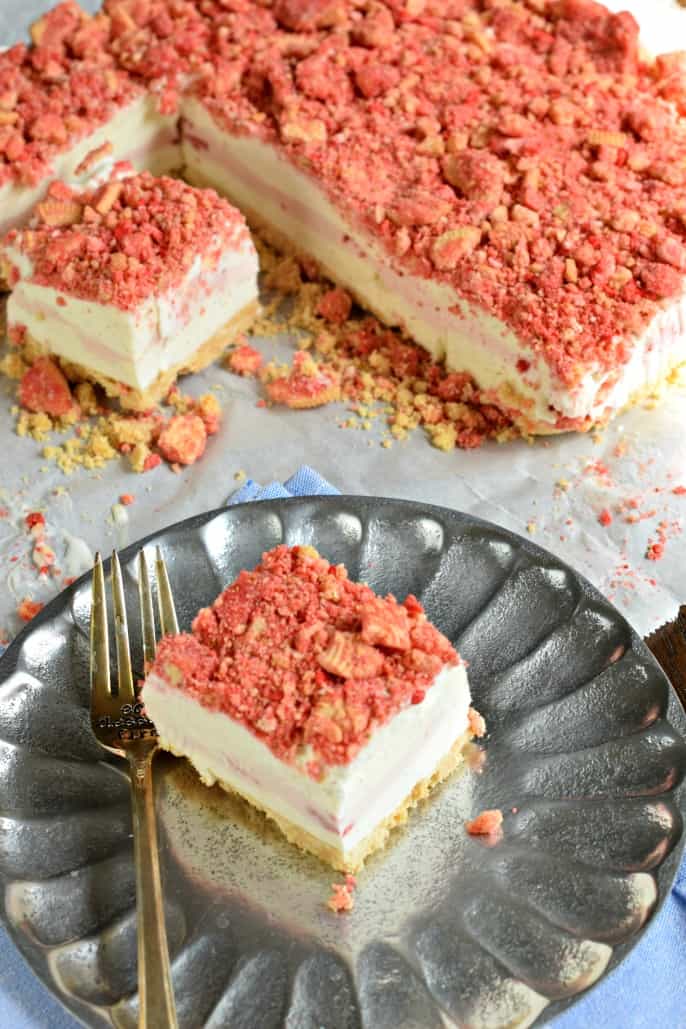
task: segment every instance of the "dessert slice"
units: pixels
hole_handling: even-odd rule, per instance
[[[590,428],[664,380],[686,359],[686,62],[678,53],[647,61],[639,54],[638,27],[629,13],[614,14],[592,0],[544,0],[530,4],[341,2],[280,0],[266,9],[257,3],[264,41],[241,40],[233,12],[220,16],[224,54],[182,100],[184,156],[188,181],[213,186],[233,199],[279,245],[305,254],[387,324],[400,327],[450,369],[471,373],[486,403],[497,404],[526,431],[543,433]]]
[[[255,571],[246,571],[194,620],[192,633],[164,638],[143,687],[143,701],[158,730],[163,747],[190,760],[205,783],[236,792],[273,819],[289,840],[339,869],[355,871],[370,853],[383,847],[391,828],[405,821],[409,810],[461,762],[463,747],[471,735],[483,733],[483,720],[472,710],[465,666],[447,639],[428,622],[420,604],[411,595],[401,605],[392,597],[378,598],[368,586],[350,581],[343,566],[332,566],[312,548],[280,546],[266,554]]]
[[[145,410],[163,397],[179,373],[199,370],[213,361],[236,334],[248,328],[257,311],[257,256],[242,215],[211,190],[197,190],[173,178],[155,178],[149,173],[135,174],[127,166],[117,168],[107,182],[80,193],[59,182],[51,184],[46,199],[39,204],[29,228],[8,233],[2,253],[12,291],[7,307],[8,332],[14,342],[31,342],[38,350],[59,356],[69,376],[98,382],[128,409]]]
[[[111,148],[118,160],[128,160],[135,168],[161,174],[180,168],[182,161],[177,116],[172,112],[161,113],[159,99],[134,78],[107,53],[106,45],[111,31],[109,19],[103,15],[89,16],[70,0],[48,13],[32,26],[33,46],[18,44],[0,54],[0,234],[25,222],[34,205],[43,197],[51,180],[59,179],[77,183],[89,168],[83,163],[87,155]]]

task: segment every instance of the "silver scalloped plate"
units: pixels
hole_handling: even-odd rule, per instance
[[[670,885],[683,844],[678,792],[686,770],[685,716],[663,673],[624,619],[593,588],[549,553],[499,528],[449,510],[399,501],[345,497],[266,502],[211,512],[149,537],[164,548],[183,626],[237,574],[277,543],[309,543],[381,592],[417,593],[432,618],[468,659],[475,703],[487,718],[490,735],[471,755],[467,769],[439,788],[360,875],[353,913],[337,917],[324,907],[334,875],[323,864],[300,853],[239,800],[201,786],[185,763],[162,755],[156,764],[156,787],[174,981],[181,1027],[372,1029],[522,1026],[546,1021],[609,971],[638,939]],[[105,762],[90,732],[87,705],[89,581],[83,578],[49,605],[0,659],[0,877],[5,888],[5,923],[36,973],[87,1026],[136,1026],[135,889],[126,779],[118,765]],[[503,839],[490,847],[465,835],[464,820],[487,806],[505,810]],[[135,549],[124,552],[126,573],[133,587]]]

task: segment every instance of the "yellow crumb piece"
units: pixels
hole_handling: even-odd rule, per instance
[[[285,295],[296,293],[302,285],[299,263],[292,257],[283,257],[266,270],[264,282],[267,288],[276,290],[280,293]]]
[[[244,481],[247,477],[247,473],[243,469],[239,469],[234,475],[234,480],[239,483]]]
[[[18,353],[10,352],[0,361],[0,373],[11,379],[16,380],[21,379],[28,366],[26,364]]]
[[[566,493],[570,488],[571,485],[570,481],[565,478],[560,478],[556,483],[557,488]]]
[[[97,414],[99,407],[96,393],[92,384],[87,382],[82,382],[77,385],[75,389],[75,397],[83,415],[87,417]]]
[[[456,448],[457,434],[455,426],[449,422],[443,422],[433,426],[427,426],[432,444],[437,448],[443,451],[450,451]]]
[[[536,533],[537,529],[537,523],[535,519],[530,519],[527,523],[526,528],[528,533],[532,535]]]
[[[44,442],[48,440],[51,432],[54,431],[54,425],[52,419],[46,414],[41,412],[35,413],[22,410],[19,414],[16,426],[16,433],[22,437],[29,437],[39,442]]]
[[[142,473],[145,469],[145,462],[151,452],[149,447],[143,441],[136,444],[128,455],[129,462],[134,472]]]

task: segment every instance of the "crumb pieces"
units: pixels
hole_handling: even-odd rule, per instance
[[[17,608],[17,613],[20,619],[24,622],[29,622],[43,609],[44,605],[42,602],[34,601],[27,597],[23,599]]]
[[[356,879],[353,875],[347,874],[344,883],[335,883],[331,884],[332,893],[327,902],[327,907],[331,910],[338,914],[352,910],[354,906],[354,890],[357,884]]]
[[[27,410],[57,417],[67,415],[73,407],[73,398],[66,378],[60,369],[50,358],[41,358],[25,371],[20,381],[19,394],[20,404]]]
[[[500,832],[503,820],[503,815],[501,809],[489,809],[482,812],[474,819],[464,824],[469,835],[476,836],[492,836]]]
[[[340,390],[336,375],[328,369],[317,364],[307,352],[300,350],[294,354],[292,369],[278,369],[270,365],[265,371],[267,376],[266,391],[268,398],[274,403],[297,409],[307,409],[325,405],[338,398]]]
[[[231,352],[226,360],[227,367],[236,374],[246,377],[253,377],[257,375],[263,363],[263,358],[259,351],[248,345],[244,344]]]
[[[125,493],[120,495],[119,499],[119,503],[124,506],[130,506],[135,502],[135,498],[133,494],[129,493]]]
[[[352,299],[346,291],[340,288],[333,288],[324,293],[319,299],[316,310],[317,314],[321,316],[327,321],[339,325],[341,325],[348,320],[352,307]]]
[[[519,436],[507,414],[485,401],[469,375],[447,371],[443,363],[434,362],[428,352],[368,315],[354,316],[351,309],[344,321],[339,320],[350,299],[346,293],[320,278],[310,263],[279,255],[258,236],[257,245],[267,285],[281,292],[268,306],[253,330],[256,335],[274,335],[286,329],[297,337],[300,351],[311,350],[318,369],[338,379],[339,391],[331,390],[330,399],[346,401],[356,416],[339,421],[342,428],[368,431],[376,418],[384,418],[389,433],[377,442],[384,449],[391,449],[395,440],[401,441],[422,427],[434,446],[444,450],[476,447],[490,438],[502,441]],[[270,381],[277,377],[288,378],[289,370],[268,365],[262,374],[268,397]],[[328,402],[326,390],[322,388],[318,403]],[[287,307],[281,307],[284,294],[292,297]]]
[[[214,394],[207,393],[197,398],[183,394],[174,385],[165,402],[180,414],[168,417],[160,406],[141,413],[119,411],[108,404],[100,387],[81,380],[73,384],[73,395],[65,373],[53,359],[29,354],[35,361],[30,367],[22,358],[23,371],[19,389],[19,401],[36,409],[14,408],[17,434],[45,444],[41,455],[55,463],[67,475],[79,468],[96,471],[123,454],[134,472],[143,473],[159,466],[163,458],[177,466],[191,464],[203,455],[207,438],[219,431],[222,414],[221,405]],[[61,442],[53,442],[53,434],[71,431],[74,435]]]
[[[607,527],[611,525],[613,521],[613,517],[612,514],[608,508],[604,508],[598,515],[598,521],[602,526]]]
[[[158,441],[158,446],[161,454],[169,462],[187,465],[193,464],[201,457],[205,450],[207,438],[207,432],[203,421],[197,414],[185,414],[172,417],[160,434]]]

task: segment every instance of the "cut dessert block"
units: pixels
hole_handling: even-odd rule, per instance
[[[192,633],[164,638],[143,687],[142,699],[166,749],[189,759],[205,783],[236,792],[275,821],[289,840],[340,870],[355,871],[372,852],[383,847],[392,827],[406,820],[408,810],[459,764],[469,736],[483,733],[483,722],[470,707],[470,695],[465,666],[447,639],[429,623],[414,596],[400,604],[392,597],[378,598],[369,587],[350,581],[343,566],[332,566],[312,548],[281,546],[266,554],[255,571],[246,571],[194,620]]]
[[[190,181],[214,186],[232,198],[281,245],[314,258],[329,275],[387,323],[400,327],[454,370],[470,372],[486,401],[496,403],[529,432],[588,429],[666,378],[686,360],[686,57],[674,54],[647,63],[639,56],[637,24],[629,14],[613,15],[592,0],[575,0],[525,5],[352,3],[273,4],[269,47],[244,48],[240,67],[222,60],[182,101],[184,161]]]
[[[109,29],[103,16],[90,17],[73,3],[67,1],[49,12],[32,27],[33,47],[18,44],[0,54],[0,234],[25,221],[34,206],[44,195],[51,180],[60,179],[77,185],[91,168],[83,166],[87,155],[112,149],[117,160],[128,160],[135,168],[161,174],[180,168],[182,162],[177,118],[174,113],[160,113],[158,100],[107,53],[105,46]]]
[[[242,215],[212,191],[195,189],[173,178],[156,178],[123,165],[103,184],[80,193],[59,182],[53,183],[26,231],[11,230],[2,249],[12,291],[7,308],[8,331],[13,340],[30,342],[45,351],[57,355],[70,375],[99,382],[127,408],[145,410],[166,394],[178,374],[201,369],[213,361],[236,334],[248,328],[257,311],[257,256]]]

